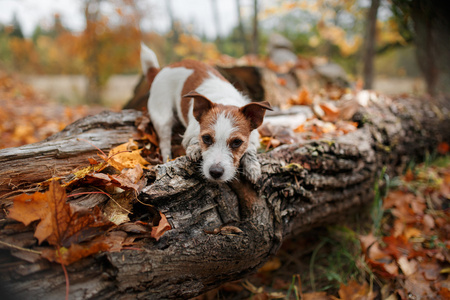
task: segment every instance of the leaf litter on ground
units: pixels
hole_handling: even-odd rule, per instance
[[[9,210],[9,218],[16,220],[27,226],[33,222],[37,222],[34,234],[41,246],[42,257],[64,265],[68,265],[85,257],[104,251],[118,251],[126,246],[133,246],[135,238],[151,238],[157,241],[171,226],[164,214],[151,207],[153,217],[146,222],[142,220],[131,221],[129,216],[133,216],[133,204],[138,201],[137,196],[146,184],[144,169],[148,169],[149,164],[140,154],[141,150],[135,141],[131,140],[126,143],[113,148],[107,156],[103,153],[99,153],[100,161],[90,157],[87,166],[65,178],[53,178],[41,184],[41,188],[48,188],[47,192],[36,192],[30,195],[22,194],[13,199],[13,205]],[[66,190],[71,190],[80,186],[90,187],[94,189],[93,193],[100,193],[106,195],[108,199],[102,206],[84,207],[67,202]],[[89,195],[91,191],[81,193]],[[48,242],[48,247],[42,244]]]
[[[334,243],[331,251],[326,251],[324,246],[319,251],[325,251],[323,257],[336,264],[338,256],[354,256],[352,260],[360,270],[353,279],[332,275],[333,270],[319,265],[323,263],[316,260],[315,272],[325,272],[321,276],[329,279],[316,282],[316,289],[312,290],[308,284],[302,286],[301,279],[308,278],[310,274],[303,272],[307,265],[301,262],[311,260],[310,256],[297,254],[298,248],[306,242],[302,239],[286,241],[277,255],[273,257],[253,275],[241,280],[225,284],[221,287],[208,293],[208,299],[284,299],[390,299],[450,299],[450,240],[450,213],[449,209],[450,183],[450,156],[446,155],[429,166],[425,163],[405,172],[399,179],[400,185],[388,192],[382,204],[381,230],[377,233],[371,232],[363,234],[348,230],[355,238],[353,242],[360,243],[360,252],[355,254],[351,251],[338,253]],[[339,232],[332,230],[329,237],[342,241]],[[336,288],[330,288],[333,281],[337,282]],[[345,260],[341,262],[348,265],[351,261]],[[207,299],[201,296],[196,299]]]
[[[41,188],[48,188],[48,192],[29,195],[24,194],[15,198],[9,216],[27,225],[36,221],[36,237],[41,245],[46,242],[55,248],[48,247],[41,252],[45,258],[66,265],[101,251],[119,251],[125,246],[133,246],[135,237],[150,237],[157,240],[171,227],[164,215],[153,208],[149,208],[155,216],[153,220],[132,222],[129,218],[136,196],[146,183],[143,174],[149,163],[161,163],[158,154],[158,140],[154,131],[150,129],[149,119],[137,120],[139,137],[148,140],[148,147],[141,148],[132,140],[110,151],[109,155],[99,154],[103,162],[90,157],[88,166],[75,172],[68,178],[55,178],[43,184]],[[403,179],[403,188],[390,194],[385,200],[383,208],[385,216],[382,221],[382,236],[368,235],[360,237],[363,254],[370,271],[378,277],[378,282],[385,284],[381,290],[387,298],[395,295],[403,299],[412,294],[422,297],[445,297],[449,295],[449,223],[448,200],[450,193],[450,172],[447,164],[446,168],[415,169],[407,172]],[[263,148],[267,150],[282,145],[306,140],[336,137],[356,130],[358,124],[350,121],[359,106],[366,106],[367,99],[376,99],[378,95],[342,89],[332,90],[313,95],[303,87],[288,101],[288,105],[310,105],[316,115],[295,128],[281,130],[263,126],[260,130]],[[341,282],[337,294],[327,295],[324,291],[303,293],[299,276],[295,275],[299,286],[280,281],[278,285],[288,290],[269,291],[267,286],[257,286],[250,283],[243,285],[250,292],[257,293],[263,298],[291,297],[300,295],[305,299],[373,299],[374,293],[372,284],[368,285],[365,280]],[[92,186],[109,199],[106,205],[81,208],[66,202],[66,190],[72,190],[77,186]],[[29,127],[1,124],[2,141],[14,141],[5,146],[13,146],[37,141],[43,138],[32,134],[31,126],[45,127],[43,122],[29,126],[21,119]],[[3,99],[12,99],[11,103],[19,101],[33,101],[37,98],[30,89],[15,82],[13,78],[1,74],[0,83]],[[243,63],[269,67],[271,63],[250,59]],[[277,264],[260,269],[259,274],[276,271]],[[437,149],[441,154],[448,152],[449,145],[442,142]],[[280,67],[274,65],[272,69],[281,73]],[[55,131],[61,130],[63,125],[58,124]],[[35,116],[35,120],[46,119]],[[338,103],[334,100],[345,100]],[[286,84],[279,80],[280,85]]]

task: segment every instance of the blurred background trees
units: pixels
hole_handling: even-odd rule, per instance
[[[101,90],[113,74],[139,74],[139,46],[141,39],[154,49],[163,65],[184,58],[191,58],[213,61],[223,55],[238,57],[251,53],[264,56],[268,39],[272,33],[282,34],[293,43],[295,53],[304,57],[324,57],[341,65],[353,80],[361,79],[367,89],[373,87],[373,81],[380,76],[399,77],[403,76],[416,77],[421,70],[427,85],[427,92],[432,95],[448,91],[450,58],[448,9],[445,4],[438,1],[414,0],[349,0],[287,1],[239,0],[233,1],[237,17],[235,27],[225,32],[220,20],[229,17],[222,14],[218,7],[221,0],[204,0],[204,6],[197,8],[205,10],[208,3],[215,21],[211,26],[216,28],[216,37],[210,37],[194,22],[181,21],[173,10],[178,1],[166,0],[164,10],[171,23],[165,30],[144,30],[142,24],[149,21],[157,23],[160,17],[154,13],[154,2],[147,0],[81,0],[83,11],[85,21],[85,28],[80,31],[69,30],[65,25],[65,20],[56,13],[50,26],[37,25],[31,36],[24,36],[19,19],[14,15],[7,24],[0,25],[0,68],[26,74],[83,74],[88,82],[84,98],[90,103],[101,103]]]

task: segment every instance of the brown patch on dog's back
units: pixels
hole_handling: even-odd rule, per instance
[[[149,68],[148,69],[146,75],[147,80],[151,88],[151,86],[153,81],[157,74],[159,73],[160,69],[155,67],[151,67]]]
[[[172,68],[183,67],[187,69],[195,70],[187,79],[182,90],[181,95],[181,109],[183,117],[187,123],[188,121],[188,115],[191,99],[192,98],[184,98],[182,97],[192,91],[196,90],[202,83],[205,79],[210,77],[210,73],[219,78],[225,81],[227,80],[214,68],[202,62],[193,60],[183,60],[183,61],[169,65],[168,67]]]

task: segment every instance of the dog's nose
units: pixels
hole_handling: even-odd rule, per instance
[[[216,165],[212,165],[209,170],[210,175],[215,179],[216,179],[220,178],[223,174],[224,172],[224,168],[218,164],[214,164]]]

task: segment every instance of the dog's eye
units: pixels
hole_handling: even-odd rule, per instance
[[[213,141],[211,136],[209,135],[203,135],[202,138],[203,143],[205,143],[207,145],[212,145]]]
[[[241,146],[243,142],[242,140],[238,139],[234,139],[230,144],[231,148],[235,149]]]

